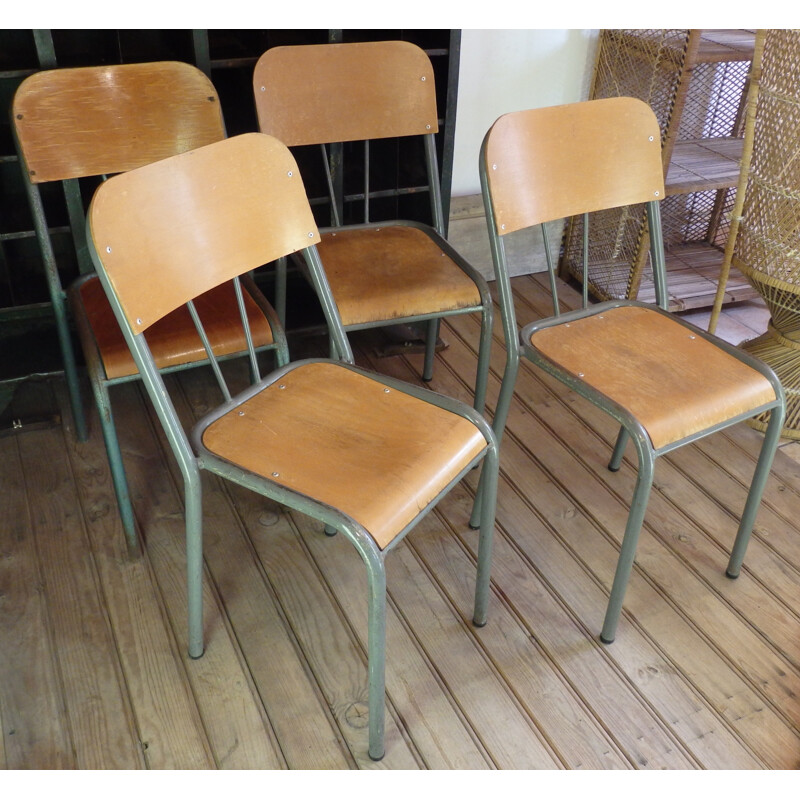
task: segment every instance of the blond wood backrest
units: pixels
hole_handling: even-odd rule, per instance
[[[650,107],[638,99],[620,97],[509,113],[499,118],[488,132],[484,144],[484,168],[491,196],[496,228],[500,235],[548,221],[592,211],[660,199],[664,197],[664,187],[659,125]]]
[[[97,189],[88,213],[90,235],[100,260],[133,331],[137,334],[171,311],[209,289],[254,268],[319,242],[320,238],[295,161],[286,147],[274,138],[257,132],[237,136],[112,177]]]
[[[253,86],[260,130],[276,137],[290,146],[375,139],[437,132],[438,124],[433,69],[426,53],[411,43],[400,41],[276,47],[266,51],[259,60],[254,71]]]
[[[121,172],[225,138],[225,131],[217,93],[208,78],[194,66],[179,62],[157,62],[153,63],[47,70],[31,75],[21,83],[14,97],[12,113],[20,148],[30,180],[34,183]]]

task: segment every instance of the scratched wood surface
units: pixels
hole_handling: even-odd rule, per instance
[[[732,582],[722,575],[761,435],[743,425],[661,459],[616,642],[605,647],[598,638],[637,466],[632,452],[615,475],[604,468],[617,431],[612,422],[528,365],[522,366],[503,444],[490,618],[483,630],[470,625],[477,536],[467,524],[478,475],[470,474],[388,558],[387,756],[377,765],[366,756],[366,582],[360,558],[342,537],[326,537],[312,520],[212,478],[204,483],[206,654],[198,661],[186,657],[181,480],[149,404],[137,385],[119,386],[112,397],[144,547],[138,559],[126,553],[96,418],[87,444],[75,442],[60,381],[44,381],[40,388],[60,406],[64,424],[0,436],[0,764],[7,769],[598,769],[795,769],[800,760],[800,464],[779,451],[741,578]],[[471,393],[480,321],[466,316],[445,323],[432,388],[467,400]],[[170,379],[180,415],[188,422],[217,402],[211,376],[197,369]],[[359,363],[417,382],[422,356],[377,357],[373,332],[352,336]],[[521,322],[546,312],[548,300],[541,275],[513,279]],[[488,412],[493,410],[504,360],[499,325],[493,349]],[[308,339],[298,349],[326,353],[327,341]]]

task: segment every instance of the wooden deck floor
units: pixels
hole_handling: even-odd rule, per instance
[[[477,631],[470,623],[477,535],[466,526],[477,475],[471,475],[388,557],[387,755],[378,765],[366,757],[365,574],[355,550],[341,537],[328,538],[308,519],[211,479],[206,483],[206,656],[196,661],[186,657],[182,500],[179,477],[139,387],[121,387],[113,397],[136,509],[146,543],[140,558],[127,557],[95,416],[89,443],[77,444],[69,424],[0,437],[0,765],[10,769],[247,769],[793,769],[800,766],[800,464],[779,452],[742,575],[736,582],[722,575],[761,436],[744,425],[663,458],[657,466],[656,480],[616,642],[604,647],[598,637],[635,475],[632,453],[616,475],[605,469],[616,425],[526,365],[521,371],[503,450],[489,624]],[[465,317],[444,325],[433,388],[467,399],[473,380],[478,322]],[[181,414],[190,419],[207,409],[213,389],[209,377],[196,370],[175,379]],[[354,338],[361,363],[416,381],[418,356],[373,360],[367,338]],[[521,315],[532,319],[548,303],[537,276],[514,278]],[[489,408],[496,398],[503,363],[502,340],[497,336]],[[61,382],[53,381],[56,399],[65,407]]]

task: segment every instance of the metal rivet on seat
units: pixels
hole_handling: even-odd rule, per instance
[[[690,333],[689,338],[692,340],[696,339],[696,336],[691,334]]]
[[[654,136],[650,135],[652,136],[649,136],[649,141],[654,141]]]
[[[284,384],[279,384],[278,388],[281,389],[285,389],[286,387],[286,385]]]
[[[422,76],[421,79],[422,82],[426,81],[426,77],[424,76]]]
[[[313,238],[314,236],[314,232],[312,231],[313,232],[309,232],[308,235],[309,238]]]
[[[244,416],[244,412],[245,413],[243,410],[239,410],[238,413],[239,416]]]
[[[261,86],[260,89],[260,91],[264,92],[266,91],[266,87],[265,86]]]
[[[277,472],[273,472],[272,475],[274,477],[279,477],[279,473]]]
[[[581,378],[584,377],[584,373],[583,372],[580,372],[576,374]]]
[[[111,246],[107,246],[106,251],[107,253],[111,253],[112,251],[112,250]]]
[[[141,325],[142,323],[142,319],[138,317],[136,321],[137,325]]]
[[[390,389],[389,388],[385,388],[383,389],[384,393],[389,393],[390,391]]]
[[[293,173],[291,170],[287,172],[288,177],[293,177]]]

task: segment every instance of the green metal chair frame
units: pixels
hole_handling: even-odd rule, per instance
[[[772,413],[726,572],[731,579],[738,576],[778,441],[786,405],[779,380],[765,364],[723,341],[667,313],[667,288],[658,204],[664,195],[658,122],[647,104],[631,98],[614,98],[511,113],[499,118],[484,138],[479,167],[507,351],[507,358],[493,424],[498,441],[502,438],[519,366],[520,348],[528,359],[614,418],[621,427],[608,469],[619,470],[627,442],[632,439],[638,458],[638,476],[601,634],[603,643],[613,642],[652,483],[655,457],[770,409]],[[559,314],[556,280],[548,252],[554,316],[525,326],[519,332],[504,250],[504,237],[511,232],[560,218],[633,203],[646,203],[650,253],[657,294],[657,307],[635,301],[608,301],[589,306],[585,295],[582,309]],[[605,330],[620,331],[635,314],[657,333],[648,340],[628,334],[623,346],[599,362],[594,337],[605,337]],[[685,363],[667,363],[661,334],[666,334],[688,353],[702,351],[697,375],[683,375]],[[721,388],[708,417],[698,404],[709,386]],[[660,409],[660,394],[679,386],[676,408]],[[643,391],[653,391],[645,404],[646,421],[633,398]],[[738,381],[748,384],[741,397],[727,397],[739,393]]]
[[[470,469],[482,462],[482,509],[474,614],[476,626],[486,622],[498,463],[497,450],[491,427],[473,408],[425,389],[356,368],[316,248],[320,238],[297,166],[289,150],[274,138],[260,133],[244,134],[113,177],[99,187],[89,209],[87,230],[92,258],[182,472],[185,485],[190,656],[199,657],[203,653],[201,471],[208,471],[313,517],[350,540],[366,565],[368,580],[369,755],[376,760],[383,756],[386,587],[384,558],[406,534]],[[200,420],[187,436],[145,342],[147,328],[167,312],[195,296],[220,281],[234,279],[259,265],[297,252],[305,261],[341,358],[297,360],[264,377],[241,393],[232,396],[209,347],[208,353],[225,399],[221,406]],[[364,467],[364,454],[383,457],[381,438],[385,429],[395,432],[399,456],[379,480],[397,489],[384,496],[374,491],[367,500],[391,523],[378,535],[351,506],[358,487],[346,476]],[[315,437],[341,401],[347,408],[347,430],[336,429],[334,438],[306,447],[297,438]],[[312,475],[303,477],[301,468],[266,466],[301,448]],[[137,272],[143,256],[159,283],[158,293],[143,290]],[[295,429],[270,420],[303,400]],[[338,374],[347,386],[356,380],[360,390],[337,395],[332,402],[326,393]],[[437,478],[420,489],[415,482],[422,463],[407,452],[422,456]],[[298,381],[322,372],[329,377],[297,394]],[[246,424],[255,426],[236,446],[232,432]],[[434,415],[446,424],[423,425],[414,414]],[[365,421],[374,413],[382,421],[378,433],[371,433]],[[459,430],[458,436],[447,440],[443,427]],[[364,486],[377,485],[369,471]],[[194,313],[201,337],[204,328]],[[251,347],[252,368],[258,370]]]
[[[130,550],[138,549],[135,519],[108,391],[111,386],[140,378],[137,373],[114,376],[98,344],[104,327],[116,324],[101,290],[96,306],[88,307],[83,294],[96,279],[85,241],[85,219],[79,179],[122,172],[226,137],[218,95],[208,77],[197,68],[183,62],[156,62],[41,71],[23,80],[15,95],[13,107],[14,133],[54,311],[77,439],[86,441],[88,433],[70,330],[69,310],[78,332],[100,421],[121,519]],[[63,290],[40,189],[43,184],[62,182],[81,275],[67,291]],[[171,356],[176,363],[161,369],[168,371],[209,364],[197,342],[194,356],[185,350],[186,336],[196,336],[191,320],[173,317],[166,323],[175,348],[170,353],[164,336],[159,354]],[[249,277],[244,280],[248,297],[270,325],[272,342],[258,349],[274,350],[279,365],[289,362],[285,336],[274,311]],[[121,335],[117,330],[115,338],[122,347]],[[241,349],[225,357],[242,355]]]
[[[475,410],[483,412],[489,367],[493,306],[486,280],[447,242],[435,141],[438,126],[435,80],[430,59],[422,49],[404,40],[337,44],[285,46],[268,49],[259,59],[252,78],[260,131],[273,135],[291,147],[317,145],[321,148],[330,205],[332,225],[321,229],[323,237],[321,252],[346,330],[423,322],[427,325],[423,380],[431,381],[440,322],[445,316],[480,312],[482,320],[474,399]],[[370,221],[370,202],[392,193],[371,188],[370,140],[422,137],[427,182],[408,191],[429,193],[432,226],[406,220]],[[364,142],[363,190],[347,200],[363,201],[363,223],[342,224],[342,197],[336,193],[341,177],[341,145],[347,142]],[[419,252],[404,252],[403,245],[390,243],[391,259],[380,254],[383,240],[403,229],[422,232],[428,239],[431,252],[424,272],[412,272]],[[346,262],[339,267],[343,279],[340,283],[327,248],[344,247],[342,234],[359,236],[356,247],[348,238]],[[286,289],[285,262],[278,263],[275,306],[283,322]],[[383,316],[370,307],[370,295],[376,295],[379,285],[382,292],[393,293],[394,306]],[[381,270],[390,259],[389,271],[409,276],[402,288],[403,299]],[[410,315],[406,310],[409,290],[417,290],[413,305],[422,311]],[[358,274],[369,276],[367,282],[355,281]],[[464,287],[475,298],[466,299]]]

